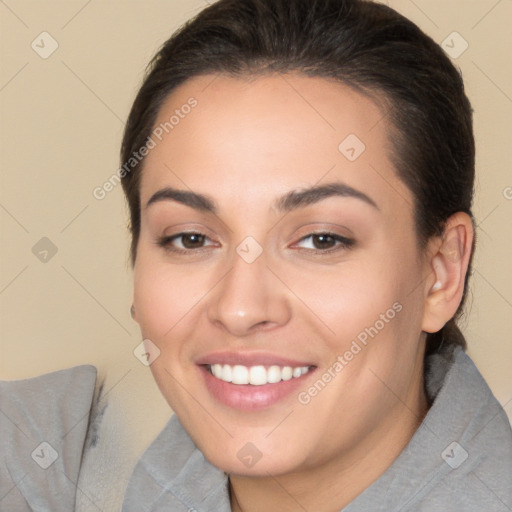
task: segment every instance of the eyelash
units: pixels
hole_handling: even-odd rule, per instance
[[[193,249],[183,249],[172,246],[172,242],[176,239],[182,238],[187,235],[195,235],[200,237],[204,237],[204,239],[211,240],[207,236],[201,233],[197,232],[182,232],[174,235],[161,237],[156,241],[157,245],[163,248],[167,251],[172,252],[179,254],[189,254],[192,252],[197,252],[206,249],[206,247],[201,247]]]
[[[303,248],[299,249],[309,252],[314,251],[320,254],[328,254],[342,250],[346,250],[352,248],[355,244],[355,240],[344,237],[335,233],[319,231],[321,232],[317,232],[311,233],[300,239],[299,242],[304,241],[308,239],[313,239],[314,236],[319,237],[321,236],[331,238],[338,244],[334,247],[327,249],[305,249]]]
[[[355,244],[355,240],[344,237],[334,233],[321,231],[317,232],[311,233],[301,238],[298,242],[301,242],[314,237],[318,237],[322,236],[334,239],[337,244],[336,246],[328,249],[320,249],[300,248],[297,250],[308,252],[314,252],[317,254],[328,254],[342,250],[346,250],[352,248]],[[193,235],[202,237],[206,240],[211,240],[205,235],[198,232],[182,232],[169,236],[161,237],[157,240],[156,244],[167,251],[179,254],[189,254],[193,252],[204,251],[208,246],[189,249],[183,249],[172,246],[173,241],[177,239],[182,238],[187,235]]]

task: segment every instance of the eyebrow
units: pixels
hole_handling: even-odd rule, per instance
[[[163,201],[174,201],[188,206],[197,210],[215,213],[217,209],[213,200],[207,196],[190,191],[179,190],[170,187],[166,187],[153,194],[146,204],[146,209],[152,204]]]
[[[366,203],[379,210],[377,205],[374,200],[362,192],[340,182],[335,182],[322,185],[315,186],[302,190],[292,191],[286,194],[277,200],[275,206],[278,211],[286,212],[313,204],[330,197],[349,197],[358,199]]]
[[[377,205],[374,200],[362,192],[340,182],[335,182],[326,184],[315,186],[301,190],[290,191],[276,201],[273,207],[280,212],[287,212],[310,205],[331,197],[346,197],[355,198],[360,200],[379,210]],[[153,194],[146,204],[146,208],[155,203],[162,201],[174,201],[195,209],[201,211],[217,214],[217,208],[213,199],[205,195],[189,191],[175,189],[170,187],[166,187]]]

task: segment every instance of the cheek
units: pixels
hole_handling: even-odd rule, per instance
[[[134,303],[142,337],[150,340],[158,347],[159,355],[151,364],[150,369],[159,388],[173,410],[181,410],[181,405],[187,402],[186,396],[181,395],[181,388],[178,383],[182,381],[190,363],[186,357],[186,341],[190,338],[189,334],[191,325],[195,325],[195,319],[201,306],[201,298],[205,292],[200,289],[201,276],[182,267],[171,266],[163,264],[160,258],[148,251],[141,250],[138,254],[134,274]]]
[[[294,281],[294,292],[324,324],[327,329],[337,336],[343,333],[352,337],[379,320],[381,315],[385,315],[387,319],[396,317],[397,303],[404,307],[415,300],[414,289],[421,280],[421,268],[409,257],[404,257],[403,253],[388,250],[388,255],[383,251],[376,251],[374,255],[362,258],[356,257],[336,267],[327,268],[321,272],[302,272]]]
[[[421,280],[421,266],[403,250],[390,250],[386,253],[384,249],[377,253],[378,257],[355,261],[338,273],[334,273],[327,279],[317,279],[314,287],[310,285],[309,289],[315,291],[309,297],[311,308],[329,329],[331,334],[324,339],[333,361],[339,355],[346,355],[352,369],[350,373],[360,386],[378,384],[368,368],[373,368],[392,379],[397,367],[409,369],[409,362],[415,359],[415,353],[418,349],[418,340],[421,334],[422,307],[423,303]]]
[[[147,254],[142,250],[138,256],[134,273],[134,302],[138,321],[143,335],[158,344],[162,342],[164,338],[168,338],[171,334],[182,321],[194,312],[195,307],[200,304],[201,294],[205,295],[200,286],[200,276],[183,267],[162,264],[158,257]]]

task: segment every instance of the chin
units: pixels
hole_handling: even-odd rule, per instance
[[[229,474],[251,477],[264,477],[282,475],[296,471],[304,465],[305,453],[302,458],[298,449],[293,449],[289,445],[271,443],[244,441],[237,437],[222,445],[212,445],[211,441],[207,439],[196,444],[206,458],[212,465]],[[299,447],[304,451],[304,446]]]
[[[255,451],[248,449],[240,461],[237,455],[228,457],[220,454],[215,454],[211,457],[204,456],[211,464],[228,474],[249,477],[260,477],[277,476],[293,472],[299,468],[294,462],[283,459],[278,460],[279,456],[274,454],[271,458]]]

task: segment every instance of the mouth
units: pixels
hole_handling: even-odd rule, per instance
[[[195,362],[201,373],[207,391],[214,400],[232,409],[243,411],[261,411],[287,399],[294,399],[300,389],[306,387],[306,381],[315,371],[317,366],[300,361],[295,361],[267,355],[256,357],[252,355],[236,354],[225,354],[221,356],[212,356]]]

